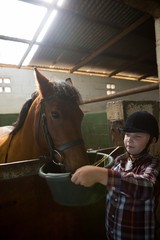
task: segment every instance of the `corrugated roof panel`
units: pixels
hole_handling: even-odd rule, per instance
[[[106,72],[114,73],[118,75],[118,71],[125,74],[130,74],[130,72],[134,72],[155,75],[151,72],[157,74],[157,70],[155,70],[156,63],[156,57],[154,27],[154,21],[153,17],[147,18],[145,13],[127,5],[121,0],[69,0],[65,0],[63,6],[57,8],[58,13],[49,29],[30,63],[30,65],[42,66],[66,69],[71,70],[71,72],[77,71]],[[1,39],[10,41],[12,40],[25,42],[25,39],[8,39],[9,36],[0,36]],[[133,24],[143,17],[143,20],[140,25],[136,26],[135,29],[129,26]],[[133,63],[137,58],[137,60],[142,56],[144,59],[139,64]],[[29,0],[30,3],[37,4],[41,4],[36,0]],[[32,49],[36,35],[32,42],[27,42]],[[147,57],[147,55],[151,50],[155,55]],[[149,65],[153,66],[151,68],[147,67]],[[50,8],[48,12],[52,12]],[[129,62],[131,66],[127,66]]]
[[[66,45],[74,46],[75,47],[91,49],[95,49],[99,47],[111,37],[116,34],[116,31],[107,26],[98,24],[99,23],[92,24],[91,22],[81,18],[79,19],[75,18],[74,16],[70,16],[63,14],[59,13],[57,21],[56,20],[57,25],[51,29],[50,30],[46,38],[45,37],[45,41],[49,41],[51,43],[57,42]]]
[[[100,69],[103,69],[103,72],[105,68],[107,72],[110,73],[115,67],[119,66],[123,63],[125,63],[125,60],[124,59],[112,57],[111,55],[104,55],[106,56],[101,56],[100,58],[100,56],[90,62],[84,66],[80,68],[80,70],[84,70],[83,71],[87,69],[94,69],[96,68],[100,73]]]
[[[122,28],[127,26],[132,23],[136,19],[142,15],[143,13],[125,4],[120,0],[93,0],[95,1],[88,0],[84,0],[75,1],[69,0],[71,1],[67,1],[65,7],[69,6],[69,9],[71,9],[80,14],[82,13],[83,16],[89,16],[90,20],[92,18],[92,22],[94,20],[93,18],[98,19],[102,22],[102,21],[106,21],[107,24],[112,24],[116,27]]]
[[[59,66],[60,63],[68,63],[70,67],[73,67],[75,63],[75,62],[79,62],[84,56],[84,54],[82,54],[79,52],[74,52],[74,54],[73,55],[70,51],[66,51],[59,49],[47,47],[39,47],[39,50],[37,51],[30,64],[33,65],[39,65],[37,64],[43,65],[41,64],[45,65],[49,64],[50,65]]]
[[[33,65],[38,65],[38,64],[42,65],[44,62],[46,66],[48,64],[51,65],[56,61],[56,60],[61,53],[61,51],[51,48],[43,47],[39,47],[38,51],[36,53],[32,59],[30,64]]]
[[[131,33],[126,36],[121,40],[116,43],[108,49],[102,53],[105,55],[115,53],[116,56],[123,56],[124,59],[134,59],[148,53],[152,50],[153,50],[153,41],[149,40],[151,39],[146,39],[142,36],[136,36]],[[142,47],[144,48],[140,47],[144,44],[144,41],[146,41],[146,44]]]
[[[67,4],[68,3],[70,10],[74,10],[74,14],[69,14],[69,12],[59,11],[55,21],[52,26],[44,41],[49,43],[54,46],[54,43],[58,43],[72,48],[76,48],[83,49],[90,51],[94,51],[100,47],[104,44],[112,37],[118,34],[122,28],[134,21],[137,17],[137,15],[141,16],[143,14],[131,8],[125,4],[125,11],[124,6],[120,1],[111,0],[111,1],[81,1],[70,1],[66,2],[66,8],[68,7]],[[122,7],[123,5],[123,10],[122,14],[117,14],[122,11]]]

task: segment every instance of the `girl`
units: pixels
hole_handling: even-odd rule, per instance
[[[156,238],[155,232],[156,224],[155,211],[160,189],[158,179],[160,171],[160,161],[154,157],[149,152],[150,145],[155,143],[158,141],[159,133],[158,123],[151,113],[141,111],[143,112],[136,112],[129,116],[122,131],[124,132],[124,146],[126,150],[125,154],[117,157],[115,161],[114,166],[110,169],[88,165],[80,168],[72,175],[71,181],[75,183],[88,187],[96,183],[100,183],[106,186],[107,190],[106,203],[106,236],[108,240],[155,240]]]

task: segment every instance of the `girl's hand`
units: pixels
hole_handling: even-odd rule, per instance
[[[108,177],[108,170],[106,168],[98,167],[90,165],[86,165],[76,170],[76,172],[72,175],[71,180],[73,183],[82,185],[86,187],[89,187],[95,184],[96,183],[100,183],[104,185],[107,185]]]

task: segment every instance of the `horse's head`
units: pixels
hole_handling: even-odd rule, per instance
[[[51,156],[57,164],[64,164],[66,171],[75,171],[79,167],[89,163],[88,162],[85,146],[82,139],[81,128],[81,122],[83,118],[83,113],[79,106],[81,100],[80,96],[78,92],[74,87],[69,79],[64,82],[51,82],[45,77],[36,69],[35,70],[36,76],[39,89],[39,96],[36,101],[38,105],[37,106],[37,115],[35,123],[36,135],[36,137],[38,133],[38,141],[40,145],[44,144],[44,140],[50,154],[50,158]],[[39,133],[43,130],[43,134]]]

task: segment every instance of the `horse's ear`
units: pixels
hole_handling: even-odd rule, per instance
[[[67,84],[72,85],[73,85],[71,78],[67,78],[65,81]]]
[[[50,94],[51,90],[51,84],[49,80],[36,69],[38,68],[33,69],[35,70],[35,76],[38,84],[39,92],[42,96],[42,97],[46,97]]]

